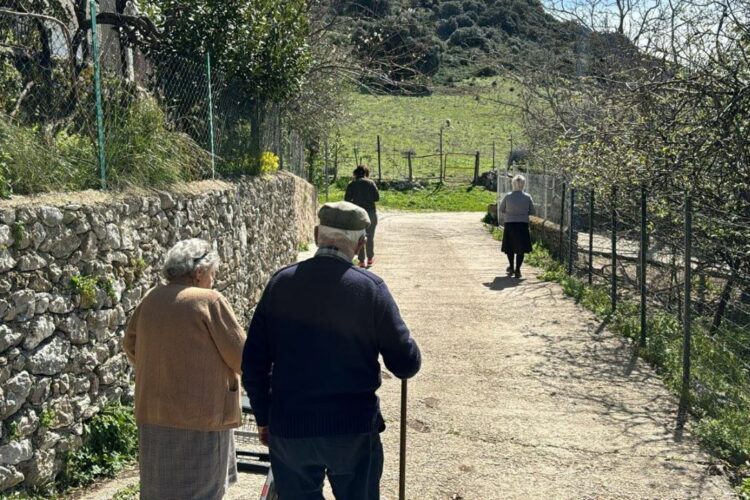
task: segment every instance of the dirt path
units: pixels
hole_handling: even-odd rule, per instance
[[[505,262],[498,245],[481,226],[479,214],[422,214],[383,213],[376,239],[377,262],[372,271],[385,278],[422,349],[424,362],[422,371],[410,384],[407,498],[414,499],[462,499],[469,500],[567,498],[732,498],[734,494],[724,479],[707,473],[710,460],[688,436],[678,439],[674,429],[676,404],[656,376],[642,361],[633,359],[626,343],[601,327],[594,317],[563,296],[558,286],[538,281],[530,267],[521,282],[504,277]],[[383,499],[397,499],[399,382],[392,378],[385,380],[380,395],[388,429],[383,436],[386,450],[386,465],[382,485]],[[263,478],[244,474],[240,483],[231,490],[229,499],[256,498]]]

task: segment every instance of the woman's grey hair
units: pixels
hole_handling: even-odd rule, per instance
[[[526,180],[524,176],[519,174],[519,175],[514,176],[511,182],[513,191],[523,191],[525,187]]]
[[[213,267],[218,267],[220,260],[218,255],[209,242],[198,238],[194,238],[181,241],[175,244],[168,252],[162,271],[163,276],[169,281],[172,281],[189,276],[194,276],[197,270],[202,269],[209,269]]]
[[[356,247],[362,237],[366,234],[365,230],[346,230],[323,225],[318,225],[318,246],[332,245],[340,248],[345,247],[352,249]]]

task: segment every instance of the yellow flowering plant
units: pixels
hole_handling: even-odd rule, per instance
[[[278,171],[279,167],[279,157],[272,152],[266,151],[261,154],[260,159],[260,173],[272,173]]]

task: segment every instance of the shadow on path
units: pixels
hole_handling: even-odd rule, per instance
[[[517,279],[510,276],[501,276],[493,278],[495,279],[491,282],[486,282],[482,284],[491,290],[495,291],[499,291],[519,286],[523,281],[523,279]]]

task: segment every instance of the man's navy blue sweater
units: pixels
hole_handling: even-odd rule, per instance
[[[266,287],[251,322],[243,355],[243,385],[248,395],[259,426],[270,425],[270,433],[280,437],[297,438],[381,431],[384,427],[375,390],[382,384],[378,356],[382,355],[386,368],[399,378],[410,378],[418,372],[421,362],[421,353],[401,317],[397,306],[382,279],[338,257],[319,255],[308,260],[282,269],[273,276]]]

